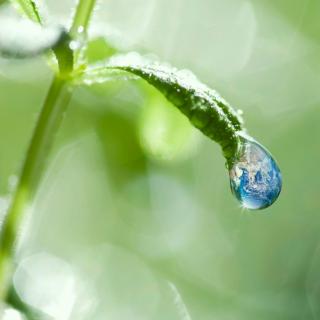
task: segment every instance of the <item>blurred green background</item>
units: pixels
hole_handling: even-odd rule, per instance
[[[18,293],[24,301],[57,319],[158,320],[253,320],[320,319],[320,186],[319,182],[320,138],[320,2],[316,0],[100,0],[94,16],[91,31],[92,38],[106,37],[121,48],[155,53],[159,58],[181,68],[190,69],[203,81],[220,92],[232,105],[243,110],[245,122],[250,134],[267,147],[277,159],[283,174],[283,190],[278,201],[269,209],[259,212],[245,212],[231,195],[225,164],[219,146],[193,129],[183,115],[170,106],[162,96],[141,81],[115,81],[77,89],[56,140],[45,176],[28,215],[25,228],[21,233],[14,284]],[[0,212],[3,216],[43,100],[52,75],[42,58],[25,61],[0,60]],[[69,25],[74,0],[44,0],[40,4],[47,21]],[[92,60],[103,58],[109,51],[98,39],[91,47]]]

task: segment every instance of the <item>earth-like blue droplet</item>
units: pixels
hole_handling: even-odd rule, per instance
[[[282,179],[279,167],[269,152],[261,145],[250,137],[240,136],[241,142],[237,155],[233,161],[229,172],[231,189],[236,198],[241,202],[242,206],[248,209],[262,209],[268,207],[273,204],[278,197],[280,193],[282,185]]]

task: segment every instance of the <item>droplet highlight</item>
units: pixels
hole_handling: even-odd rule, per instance
[[[231,169],[229,170],[230,184],[232,192],[245,209],[263,209],[268,207],[274,203],[280,194],[282,186],[282,178],[280,170],[276,162],[268,151],[264,147],[254,140],[248,137],[241,137],[241,142],[240,149],[231,166]]]

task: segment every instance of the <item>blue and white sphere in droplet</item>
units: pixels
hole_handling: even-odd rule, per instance
[[[230,185],[233,193],[245,208],[250,209],[262,209],[268,207],[273,204],[278,197],[280,193],[282,185],[282,179],[279,167],[269,152],[257,142],[250,138],[245,138],[241,137],[241,146],[237,156],[233,163],[229,172],[230,180]]]

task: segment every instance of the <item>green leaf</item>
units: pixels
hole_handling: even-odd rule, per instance
[[[89,63],[95,63],[110,57],[115,54],[118,53],[118,49],[114,46],[108,42],[106,40],[104,37],[99,37],[93,39],[89,41],[87,45],[86,52],[87,59]]]
[[[113,57],[104,64],[97,64],[89,67],[80,77],[78,83],[85,83],[90,80],[91,84],[95,82],[101,82],[104,78],[108,80],[110,77],[110,71],[117,70],[125,71],[138,76],[142,78],[157,89],[174,105],[183,113],[188,117],[192,124],[200,130],[207,136],[220,144],[229,165],[238,149],[239,139],[237,132],[242,130],[242,120],[238,113],[216,92],[202,83],[188,70],[179,70],[166,64],[155,62],[136,53],[130,53],[125,55],[120,55]]]
[[[38,7],[35,1],[33,0],[11,0],[11,2],[16,8],[17,6],[18,11],[22,12],[23,14],[33,21],[41,24],[42,20],[39,12]]]
[[[45,28],[28,20],[19,20],[11,18],[2,18],[0,32],[0,55],[12,58],[23,58],[35,56],[49,50],[57,47],[66,40],[67,35],[64,29],[60,27],[49,27]]]

